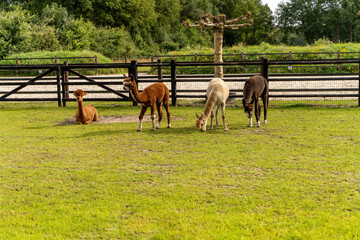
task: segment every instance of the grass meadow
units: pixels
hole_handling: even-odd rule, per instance
[[[84,125],[62,124],[65,120],[75,117],[76,103],[69,103],[67,108],[58,108],[55,103],[0,103],[0,239],[360,239],[360,108],[336,108],[297,106],[270,107],[268,114],[268,124],[258,128],[247,128],[248,120],[240,107],[227,107],[226,114],[229,132],[224,132],[222,126],[203,133],[194,128],[196,113],[201,113],[204,106],[186,106],[170,107],[174,118],[171,129],[166,129],[166,123],[162,122],[162,128],[154,132],[150,130],[151,122],[144,122],[142,132],[137,132],[138,122]],[[101,116],[139,115],[140,110],[129,103],[110,103],[94,102]]]

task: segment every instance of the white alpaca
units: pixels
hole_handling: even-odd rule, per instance
[[[225,132],[229,130],[226,125],[225,120],[225,103],[229,95],[229,88],[222,79],[218,78],[213,78],[210,82],[208,86],[206,96],[207,94],[207,99],[204,111],[199,117],[196,113],[197,118],[195,126],[205,133],[206,129],[207,120],[211,112],[211,120],[209,129],[213,130],[214,107],[215,105],[215,117],[217,127],[218,123],[217,115],[219,107],[221,106],[222,114],[222,118]]]

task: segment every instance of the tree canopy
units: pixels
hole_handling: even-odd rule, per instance
[[[260,0],[106,0],[1,0],[0,5],[0,57],[13,53],[24,51],[47,50],[93,50],[98,51],[112,58],[119,58],[125,56],[141,56],[176,50],[186,47],[199,46],[213,47],[213,38],[211,32],[202,32],[196,29],[184,28],[180,22],[185,21],[196,22],[204,13],[213,15],[224,14],[230,19],[245,15],[248,11],[252,13],[253,25],[234,31],[224,31],[224,46],[231,46],[241,43],[247,45],[255,45],[264,42],[275,44],[303,45],[308,43],[312,43],[318,39],[325,38],[335,42],[360,42],[360,16],[356,14],[360,9],[360,0],[290,0],[279,5],[274,14],[269,7]]]
[[[320,38],[326,38],[334,42],[356,42],[360,41],[360,17],[356,15],[360,8],[360,0],[289,0],[291,1],[281,3],[277,11],[278,19],[278,26],[284,34],[285,39],[291,34],[296,34],[308,43],[312,43]]]

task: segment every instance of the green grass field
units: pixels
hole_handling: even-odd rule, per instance
[[[144,122],[142,132],[136,132],[138,122],[87,125],[61,124],[64,120],[74,117],[76,110],[76,103],[69,103],[67,108],[58,108],[55,103],[0,103],[0,239],[360,239],[360,108],[336,108],[293,106],[278,107],[269,109],[268,124],[258,128],[246,128],[248,120],[240,107],[227,107],[226,113],[229,132],[223,132],[222,125],[204,133],[194,128],[196,113],[201,113],[202,107],[179,106],[171,108],[174,119],[171,129],[167,129],[164,121],[160,130],[150,132],[151,122]],[[97,103],[93,103],[102,116],[139,115],[140,109],[128,103]]]

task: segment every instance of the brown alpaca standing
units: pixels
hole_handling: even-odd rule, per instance
[[[140,94],[139,92],[134,78],[132,75],[129,77],[124,79],[123,84],[125,90],[129,91],[133,98],[137,103],[141,104],[141,111],[139,117],[139,127],[137,131],[142,131],[142,125],[143,117],[148,107],[152,108],[151,109],[151,114],[152,126],[151,130],[155,131],[155,129],[159,129],[163,114],[161,106],[162,106],[162,102],[167,113],[168,127],[169,129],[171,126],[170,120],[169,97],[169,91],[165,84],[161,83],[155,83],[147,87]],[[158,122],[155,128],[155,106],[157,107],[158,115]]]
[[[91,124],[93,120],[94,121],[98,121],[98,113],[95,107],[94,107],[90,105],[83,106],[83,96],[87,95],[87,93],[80,89],[79,89],[74,92],[74,96],[75,96],[78,103],[78,109],[76,113],[76,120],[77,124]]]
[[[259,75],[250,77],[246,82],[244,86],[243,93],[244,97],[242,101],[245,112],[249,119],[249,127],[253,126],[252,125],[252,115],[255,106],[255,114],[257,123],[257,127],[260,127],[260,121],[261,109],[259,99],[261,97],[263,101],[264,109],[264,124],[268,123],[267,122],[267,117],[268,99],[269,89],[267,81],[265,78]]]

